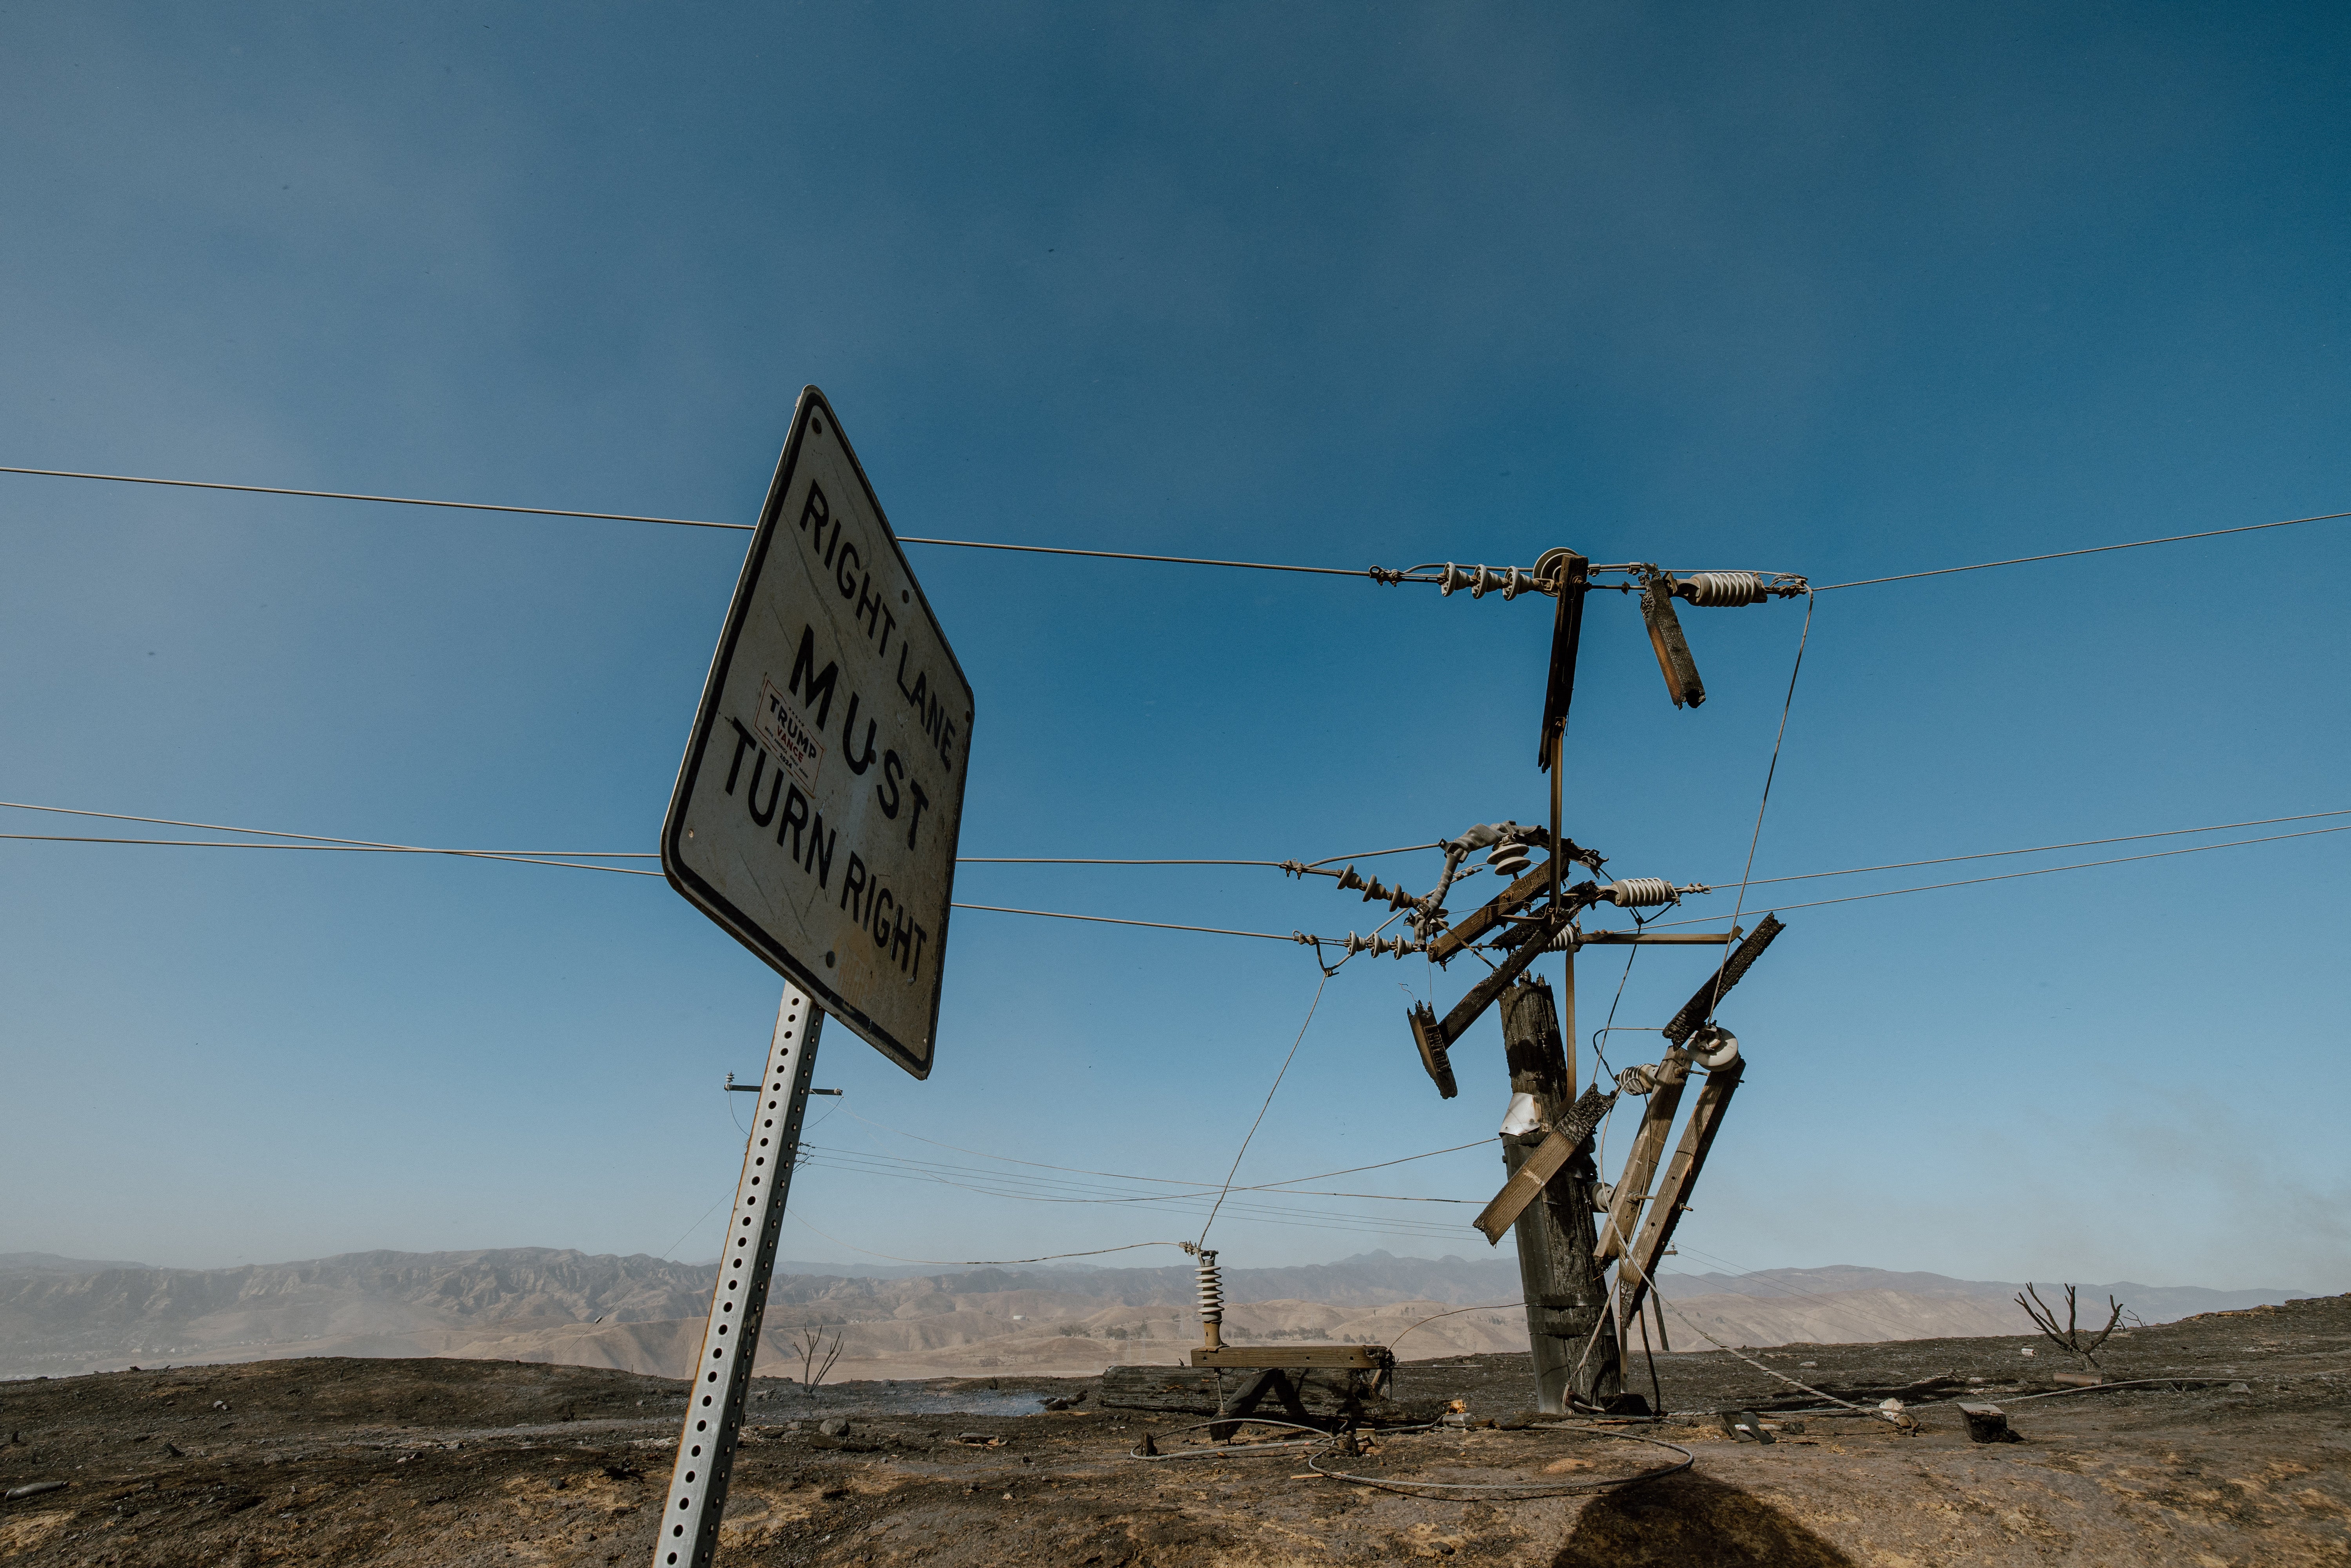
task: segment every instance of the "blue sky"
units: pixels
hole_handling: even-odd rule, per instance
[[[749,522],[803,382],[825,388],[902,533],[1353,566],[1589,557],[1803,571],[1817,584],[2346,508],[2347,24],[2334,6],[1246,6],[158,8],[0,6],[0,462]],[[1,1247],[209,1266],[364,1249],[543,1245],[709,1256],[739,1147],[722,1074],[757,1072],[778,983],[658,881],[484,862],[0,842]],[[1972,1275],[2351,1290],[2340,986],[2346,838],[2325,837],[1803,911],[1724,1011],[1753,1063],[1683,1233],[1685,1263],[1874,1265]],[[650,851],[741,553],[743,535],[0,476],[0,791],[7,800],[435,845]],[[1533,756],[1550,605],[1312,578],[909,548],[979,701],[962,846],[968,855],[1314,857],[1418,841],[1545,809]],[[1756,869],[1769,876],[2346,808],[2348,524],[2325,525],[1821,595]],[[1094,1171],[1220,1178],[1304,1017],[1319,976],[1295,946],[967,914],[954,926],[936,1072],[916,1084],[841,1030],[817,1076],[847,1091],[819,1145],[961,1163],[904,1135]],[[1687,616],[1710,702],[1672,709],[1628,601],[1593,602],[1570,747],[1570,830],[1625,873],[1735,881],[1786,690],[1800,603]],[[1405,1033],[1405,994],[1450,1001],[1471,974],[1360,959],[1330,983],[1241,1178],[1299,1176],[1490,1137],[1508,1094],[1492,1020],[1458,1051],[1462,1097],[1437,1100]],[[1123,1205],[1036,1203],[823,1166],[802,1175],[786,1250],[807,1259],[1024,1257],[1186,1235],[1182,1220]],[[964,899],[1271,931],[1363,925],[1353,897],[1265,871],[967,867]],[[1329,1200],[1361,1228],[1217,1221],[1231,1265],[1482,1249],[1462,1206]],[[1350,1179],[1381,1194],[1484,1200],[1500,1179],[1490,1145]],[[1626,977],[1617,1022],[1656,1026],[1699,979],[1702,957],[1653,951]],[[1587,1033],[1622,972],[1602,949],[1580,961]],[[1903,872],[1790,898],[1946,880]],[[1380,863],[1417,889],[1426,854]]]

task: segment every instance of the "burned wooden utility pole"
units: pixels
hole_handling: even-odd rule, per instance
[[[1571,1399],[1591,1408],[1604,1408],[1623,1391],[1615,1330],[1595,1249],[1593,1194],[1598,1176],[1586,1142],[1520,1213],[1514,1226],[1541,1412],[1556,1415],[1571,1409]],[[1500,997],[1500,1017],[1513,1096],[1529,1096],[1536,1125],[1501,1135],[1504,1164],[1512,1176],[1544,1141],[1549,1128],[1565,1119],[1577,1099],[1576,1070],[1562,1023],[1572,1032],[1574,1015],[1573,959],[1569,954],[1565,983],[1555,1002],[1551,987],[1540,977],[1513,986]]]
[[[1603,904],[1628,910],[1678,904],[1683,894],[1712,891],[1650,876],[1566,883],[1570,861],[1601,874],[1604,861],[1565,835],[1564,745],[1573,695],[1584,605],[1595,571],[1632,574],[1642,585],[1642,612],[1673,703],[1695,709],[1706,695],[1673,602],[1729,607],[1810,592],[1801,577],[1709,570],[1678,576],[1649,563],[1596,568],[1578,553],[1557,548],[1537,560],[1535,585],[1554,597],[1553,633],[1536,761],[1550,777],[1549,830],[1507,822],[1480,824],[1447,841],[1444,879],[1415,905],[1416,932],[1437,965],[1474,947],[1504,953],[1441,1019],[1430,1004],[1414,1003],[1406,1020],[1423,1066],[1445,1099],[1459,1092],[1450,1052],[1489,1008],[1499,1002],[1513,1096],[1500,1131],[1508,1180],[1472,1223],[1494,1245],[1508,1229],[1517,1243],[1541,1410],[1555,1414],[1574,1407],[1646,1411],[1646,1399],[1624,1392],[1625,1325],[1640,1312],[1743,1071],[1736,1039],[1714,1021],[1715,1007],[1782,927],[1770,915],[1743,941],[1736,922],[1724,933],[1666,933],[1635,929],[1583,933],[1578,917]],[[1670,1047],[1656,1066],[1626,1068],[1605,1092],[1595,1083],[1578,1095],[1573,1058],[1574,950],[1586,942],[1740,945],[1663,1031]],[[1649,1099],[1602,1229],[1593,1223],[1599,1182],[1591,1139],[1623,1093]],[[1468,850],[1491,846],[1488,870],[1512,880],[1481,907],[1448,927],[1442,904]],[[1692,1070],[1707,1073],[1686,1132],[1654,1195],[1649,1190]],[[1561,994],[1528,973],[1539,956],[1556,951],[1567,959]],[[1528,869],[1529,847],[1547,849],[1547,864]],[[1613,1291],[1602,1271],[1612,1257],[1621,1263]]]

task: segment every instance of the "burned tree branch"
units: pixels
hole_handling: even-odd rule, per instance
[[[2110,1294],[2110,1317],[2105,1326],[2085,1342],[2078,1322],[2078,1287],[2069,1283],[2064,1286],[2067,1313],[2065,1326],[2060,1331],[2053,1310],[2043,1301],[2030,1281],[2025,1291],[2015,1298],[2043,1336],[2094,1370],[2099,1366],[2095,1354],[2120,1325],[2126,1311]]]

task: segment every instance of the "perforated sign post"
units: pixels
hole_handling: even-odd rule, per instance
[[[971,690],[829,404],[814,386],[802,392],[711,667],[663,834],[662,862],[672,885],[841,1022],[918,1079],[932,1068],[974,702]]]
[[[664,829],[661,859],[671,885],[787,978],[687,1402],[653,1561],[655,1568],[701,1568],[713,1563],[824,1014],[832,1016],[918,1079],[933,1065],[973,703],[972,692],[829,404],[815,387],[804,388],[721,634]]]

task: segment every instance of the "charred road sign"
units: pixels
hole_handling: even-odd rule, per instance
[[[927,1077],[933,1061],[974,701],[971,690],[828,402],[815,387],[804,388],[711,665],[662,837],[662,866],[674,888],[852,1030],[917,1078]]]

